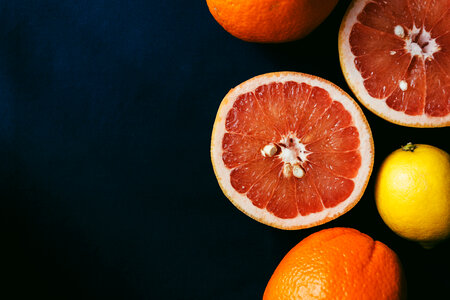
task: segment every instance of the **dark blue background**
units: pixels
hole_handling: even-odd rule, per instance
[[[342,0],[328,19],[308,37],[298,42],[275,45],[248,44],[227,34],[212,18],[204,1],[145,1],[93,0],[23,1],[1,1],[0,8],[0,182],[1,191],[0,226],[1,242],[0,271],[6,280],[1,281],[0,299],[260,299],[266,284],[276,266],[288,250],[309,234],[324,228],[339,226],[353,227],[385,243],[397,252],[404,265],[410,299],[435,299],[449,294],[450,276],[449,241],[429,251],[392,233],[380,219],[373,200],[374,176],[361,202],[345,215],[322,226],[300,231],[282,231],[257,223],[234,208],[222,194],[212,171],[209,153],[210,134],[219,103],[230,88],[253,76],[272,71],[299,71],[324,77],[350,92],[340,71],[337,47],[338,28],[348,3]],[[449,150],[448,129],[413,129],[390,124],[364,109],[373,131],[376,150],[374,175],[386,155],[408,141],[431,144]]]

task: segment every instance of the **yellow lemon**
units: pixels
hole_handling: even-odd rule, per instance
[[[375,193],[376,204],[381,217],[388,226],[396,233],[402,237],[418,242],[426,248],[431,248],[438,242],[450,237],[450,158],[449,154],[438,148],[428,145],[407,143],[407,145],[391,153],[385,160],[380,168],[376,182]]]

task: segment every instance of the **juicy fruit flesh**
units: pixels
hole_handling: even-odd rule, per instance
[[[370,96],[379,99],[384,99],[389,107],[397,111],[401,111],[408,115],[421,115],[425,114],[432,117],[442,117],[450,114],[450,1],[436,1],[398,0],[390,1],[374,0],[367,4],[357,18],[358,22],[353,27],[350,34],[350,44],[351,50],[355,57],[354,63],[364,80],[364,85]]]
[[[358,132],[349,113],[340,102],[334,101],[324,89],[306,84],[289,81],[284,83],[273,83],[260,86],[253,91],[239,96],[228,113],[225,122],[225,132],[222,142],[223,153],[222,158],[226,167],[231,169],[230,178],[232,187],[238,192],[245,195],[258,208],[265,209],[277,217],[286,219],[318,212],[337,205],[346,199],[353,192],[355,178],[361,165],[361,156],[359,150],[360,141]],[[264,154],[267,145],[275,145],[277,149],[273,155]],[[299,167],[305,172],[301,177],[291,171]]]

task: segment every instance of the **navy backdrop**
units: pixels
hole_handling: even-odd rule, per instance
[[[435,299],[450,294],[450,242],[428,251],[413,243],[399,238],[386,227],[377,213],[373,198],[374,176],[370,181],[366,193],[358,205],[342,217],[319,227],[298,231],[283,231],[260,224],[241,213],[223,196],[212,171],[209,152],[210,134],[219,103],[230,88],[256,75],[276,71],[299,71],[324,77],[351,93],[340,71],[337,47],[338,28],[348,3],[342,0],[327,20],[305,39],[291,43],[272,45],[246,43],[229,35],[211,18],[205,1],[47,0],[0,1],[0,228],[1,240],[0,271],[3,276],[0,299],[260,299],[268,279],[283,256],[304,237],[323,228],[339,226],[353,227],[385,243],[398,253],[406,272],[410,299]],[[364,109],[373,131],[376,150],[374,174],[386,155],[408,141],[431,144],[448,150],[449,129],[413,129],[390,124]]]

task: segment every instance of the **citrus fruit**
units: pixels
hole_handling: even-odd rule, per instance
[[[428,145],[415,145],[409,144],[391,153],[382,164],[377,176],[375,194],[376,204],[381,217],[392,230],[402,237],[421,243],[424,247],[429,248],[438,242],[450,237],[450,157],[444,150]]]
[[[283,1],[273,0],[206,0],[207,4],[211,13],[217,22],[227,31],[234,36],[245,41],[256,42],[276,43],[296,40],[305,36],[318,26],[331,12],[339,0],[287,0]]]
[[[211,154],[213,167],[220,186],[225,194],[234,205],[246,214],[263,223],[274,227],[286,229],[296,229],[309,227],[327,222],[345,213],[358,202],[365,188],[372,169],[374,152],[371,132],[363,113],[357,105],[345,92],[326,80],[306,74],[290,72],[279,72],[266,74],[255,77],[239,85],[227,94],[219,107],[213,129],[211,144]]]
[[[356,299],[360,300],[369,299],[385,300],[392,299],[404,299],[406,295],[406,283],[400,262],[396,254],[384,244],[374,240],[368,236],[354,229],[348,228],[331,228],[314,233],[303,240],[298,244],[283,258],[270,279],[265,290],[263,300],[280,299]]]
[[[377,115],[391,122],[401,125],[415,127],[442,127],[450,125],[450,1],[446,0],[421,1],[417,0],[355,0],[350,6],[343,20],[339,33],[339,51],[341,66],[346,80],[360,102]]]

